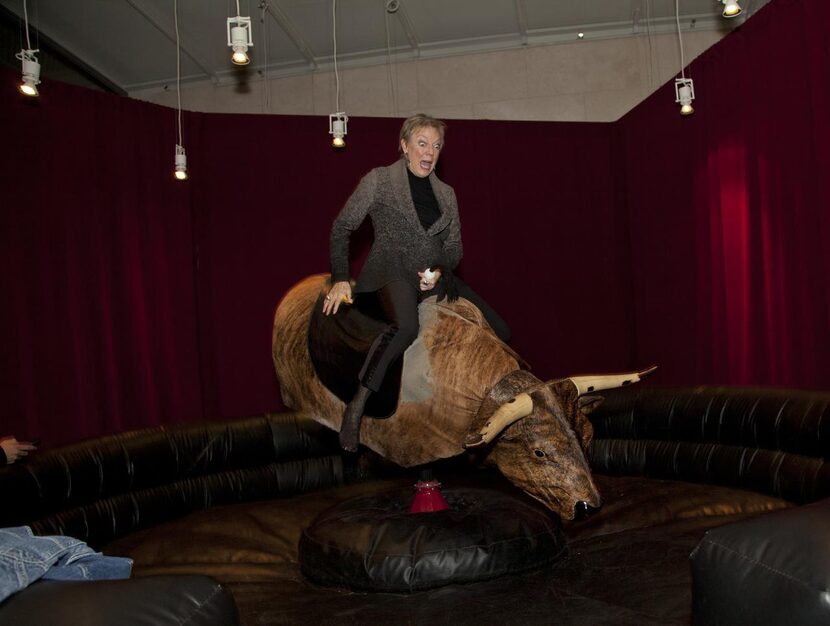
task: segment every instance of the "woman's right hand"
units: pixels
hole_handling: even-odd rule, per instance
[[[339,281],[333,285],[324,299],[323,306],[323,311],[325,315],[336,314],[342,302],[350,304],[353,302],[352,297],[352,291],[349,281]]]
[[[12,464],[21,459],[27,456],[29,452],[38,449],[30,442],[18,441],[15,437],[7,437],[0,440],[0,446],[5,454],[7,464]]]

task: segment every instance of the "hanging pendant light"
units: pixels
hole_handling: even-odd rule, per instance
[[[21,71],[22,75],[19,90],[22,94],[33,97],[39,96],[39,92],[37,86],[40,82],[41,67],[36,55],[40,50],[32,48],[30,39],[28,19],[27,1],[23,0],[24,24],[26,41],[27,47],[14,56],[20,60],[22,66]]]
[[[689,78],[679,78],[675,80],[676,102],[681,105],[680,114],[684,116],[690,115],[695,112],[692,103],[694,96],[694,91],[693,80]]]
[[[183,181],[188,178],[186,152],[183,146],[183,138],[181,118],[182,117],[181,102],[181,90],[180,86],[181,76],[181,57],[180,40],[178,26],[178,0],[174,0],[174,20],[176,40],[176,67],[177,115],[177,131],[178,141],[175,147],[174,162],[174,176],[176,180]]]
[[[18,89],[25,95],[34,97],[39,95],[37,85],[40,84],[40,75],[41,67],[35,55],[39,50],[26,49],[15,55],[22,63],[22,79]]]
[[[694,109],[692,103],[695,97],[693,83],[692,79],[685,76],[685,62],[682,35],[680,24],[679,11],[679,0],[675,0],[675,15],[680,55],[681,72],[681,77],[675,79],[675,102],[681,105],[679,113],[683,116],[687,116],[694,113]]]
[[[333,135],[332,143],[333,147],[338,148],[345,147],[346,143],[344,138],[347,133],[348,116],[343,112],[338,112],[329,115],[329,134]]]
[[[175,148],[174,173],[175,178],[182,181],[187,179],[187,164],[185,148],[177,144]]]
[[[346,146],[345,137],[347,130],[348,117],[344,111],[339,111],[329,115],[329,132],[332,136],[332,146],[335,148],[342,148]],[[338,68],[337,63],[337,43],[336,20],[336,0],[332,0],[333,38],[333,55],[334,71],[336,86],[336,96],[335,100],[336,108],[340,109],[340,85]]]
[[[250,58],[248,54],[248,49],[253,46],[251,24],[251,18],[240,16],[239,0],[236,1],[237,12],[237,16],[227,18],[227,25],[228,46],[232,48],[232,55],[231,60],[236,65],[246,65],[250,63]]]

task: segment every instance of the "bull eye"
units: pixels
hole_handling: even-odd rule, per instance
[[[543,450],[539,449],[535,449],[534,452],[533,450],[534,454],[537,458],[543,458],[547,455],[546,454]]]

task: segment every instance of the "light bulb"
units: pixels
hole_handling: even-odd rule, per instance
[[[346,143],[344,138],[335,136],[332,141],[332,145],[336,148],[340,148],[345,147]]]
[[[187,179],[187,175],[186,171],[182,170],[176,170],[174,175],[177,180],[185,180]]]
[[[680,111],[681,115],[689,115],[695,112],[692,105],[690,104],[683,104],[681,107]]]
[[[39,93],[35,85],[28,81],[25,81],[19,85],[19,91],[24,94],[28,96],[38,96]]]
[[[233,53],[232,58],[232,62],[237,65],[245,65],[249,64],[250,60],[248,56],[244,51],[238,50]]]
[[[738,0],[724,0],[724,7],[722,15],[727,18],[734,17],[740,14],[742,10],[737,1]]]

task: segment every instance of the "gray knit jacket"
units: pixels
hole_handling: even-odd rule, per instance
[[[355,292],[374,291],[395,279],[402,279],[418,287],[418,271],[437,266],[452,270],[457,266],[462,256],[462,246],[456,196],[452,188],[438,179],[434,172],[428,176],[441,212],[440,217],[426,230],[421,226],[412,198],[404,159],[391,165],[373,169],[362,179],[333,223],[330,240],[332,281],[349,280],[349,240],[351,235],[369,215],[374,228],[374,240],[367,259],[356,281]]]

